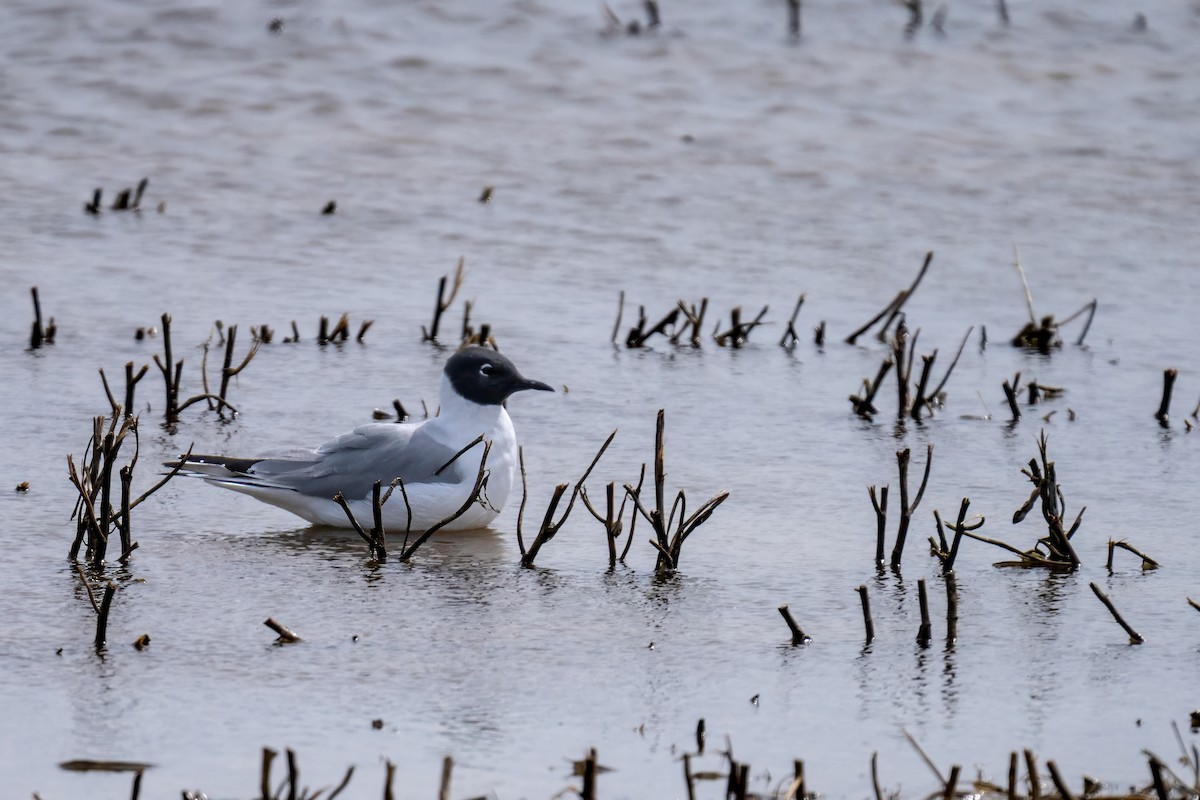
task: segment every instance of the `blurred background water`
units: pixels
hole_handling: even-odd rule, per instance
[[[782,1],[662,3],[663,27],[634,37],[607,28],[600,4],[533,2],[16,3],[0,26],[0,316],[0,402],[8,412],[2,479],[31,491],[0,493],[7,553],[0,565],[0,776],[24,795],[127,797],[128,778],[59,771],[73,757],[149,760],[148,797],[199,787],[215,798],[254,795],[260,746],[295,747],[306,784],[334,784],[351,762],[359,767],[346,797],[378,797],[386,758],[398,763],[400,797],[433,795],[444,754],[455,756],[455,796],[548,797],[572,782],[568,760],[599,748],[602,797],[682,797],[680,756],[704,717],[712,751],[728,736],[760,793],[778,786],[803,757],[811,788],[831,797],[868,797],[873,751],[885,786],[924,794],[938,785],[901,733],[907,729],[939,763],[1003,782],[1009,751],[1029,746],[1072,778],[1092,773],[1118,790],[1149,781],[1142,747],[1169,759],[1178,751],[1170,726],[1200,704],[1195,536],[1196,438],[1182,424],[1196,401],[1199,50],[1200,6],[1190,2],[1011,3],[1008,28],[986,0],[947,3],[943,36],[926,26],[907,38],[902,6],[858,1],[805,4],[803,38],[789,40]],[[626,566],[607,573],[603,531],[579,508],[530,571],[517,567],[515,500],[489,532],[436,538],[408,564],[371,565],[354,534],[305,528],[284,512],[192,482],[175,481],[134,513],[139,550],[120,568],[105,657],[90,648],[94,617],[66,555],[72,532],[65,454],[83,452],[92,416],[108,408],[96,371],[148,363],[162,342],[132,336],[169,310],[187,394],[199,390],[200,347],[218,320],[279,330],[233,385],[234,421],[192,408],[166,429],[157,374],[142,382],[141,488],[155,479],[151,465],[188,448],[249,455],[277,445],[316,444],[400,400],[412,411],[433,402],[445,350],[420,342],[438,283],[465,257],[462,295],[526,374],[559,386],[558,395],[519,396],[509,405],[529,463],[531,526],[557,483],[575,481],[612,427],[620,432],[589,485],[631,481],[652,453],[655,410],[667,409],[667,479],[696,504],[722,488],[732,497],[686,545],[679,575],[657,580],[643,523]],[[988,519],[983,533],[1029,547],[1038,523],[1008,524],[1029,486],[1019,473],[1044,426],[1071,512],[1086,504],[1076,575],[994,569],[1002,551],[968,541],[958,559],[959,639],[944,643],[944,586],[927,551],[934,507],[951,517],[963,495]],[[877,340],[841,341],[910,282],[927,250],[936,256],[906,315],[944,367],[969,326],[976,326],[936,418],[897,426],[889,379],[874,423],[854,417],[846,400],[886,355]],[[608,342],[622,289],[626,319],[709,297],[709,328],[734,307],[771,309],[747,348],[615,349]],[[892,484],[891,542],[898,502],[894,451],[913,447],[918,474],[926,443],[936,444],[929,488],[914,521],[902,576],[876,575],[869,484]],[[1038,313],[1064,316],[1096,297],[1100,306],[1085,344],[1041,356],[1006,345],[1028,316],[1012,254],[1018,244]],[[1010,427],[1000,383],[1016,373],[1067,390]],[[315,346],[319,315],[376,320],[363,345]],[[95,186],[112,195],[148,176],[142,214],[82,212]],[[59,327],[55,345],[25,352],[33,284]],[[1164,564],[1144,574],[1126,553],[1110,577],[1103,568],[1107,538],[1128,538]],[[1133,648],[1086,586],[1102,585],[1148,642]],[[917,647],[916,579],[930,581],[935,643]],[[1155,424],[1163,368],[1180,368],[1171,427]],[[856,586],[871,587],[878,639],[864,651]],[[774,607],[786,601],[814,642],[794,649]],[[788,353],[775,344],[801,291],[800,346]],[[293,626],[306,642],[274,648],[267,615]],[[622,21],[643,17],[640,2],[610,3]],[[818,350],[807,331],[823,319],[830,341]],[[281,343],[294,319],[305,341]],[[443,324],[456,331],[461,302]]]

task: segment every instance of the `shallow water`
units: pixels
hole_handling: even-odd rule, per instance
[[[1013,27],[999,30],[990,1],[953,5],[943,39],[927,29],[906,41],[903,9],[858,2],[805,6],[803,42],[788,43],[781,3],[663,5],[664,30],[642,37],[605,36],[599,7],[530,2],[205,5],[185,9],[110,0],[89,4],[12,3],[0,36],[0,277],[4,278],[0,402],[9,411],[3,479],[31,492],[0,494],[8,550],[0,566],[0,776],[20,793],[127,797],[128,777],[60,772],[57,763],[78,757],[147,760],[146,797],[202,787],[212,798],[253,796],[261,746],[295,748],[305,784],[330,785],[357,764],[347,797],[378,797],[386,758],[398,763],[400,797],[433,795],[444,754],[455,756],[454,796],[548,797],[572,782],[568,760],[599,748],[602,797],[681,797],[680,755],[704,717],[712,752],[727,733],[759,792],[778,786],[803,757],[810,787],[832,797],[868,797],[873,751],[885,786],[923,794],[938,785],[901,733],[907,729],[942,767],[1003,782],[1010,750],[1030,747],[1071,778],[1092,773],[1119,789],[1149,781],[1142,747],[1173,758],[1172,724],[1197,705],[1194,512],[1198,441],[1182,424],[1196,402],[1197,160],[1197,8],[1157,1],[1140,4],[1149,30],[1135,34],[1128,4],[1011,5]],[[589,485],[631,481],[652,452],[655,410],[666,408],[668,478],[696,504],[722,488],[732,496],[686,545],[679,575],[658,580],[643,524],[626,566],[607,573],[603,531],[579,508],[530,571],[517,567],[515,501],[487,533],[437,537],[410,562],[371,566],[354,534],[312,529],[281,511],[192,482],[175,481],[134,513],[139,549],[119,579],[104,658],[90,648],[95,618],[65,556],[72,532],[65,454],[83,452],[91,416],[107,408],[96,369],[120,382],[124,362],[148,363],[162,343],[132,336],[169,310],[190,393],[213,320],[302,330],[304,343],[267,345],[232,387],[235,421],[190,409],[175,429],[162,428],[159,376],[146,376],[139,488],[154,480],[152,465],[187,448],[246,454],[285,444],[313,444],[369,419],[372,408],[433,403],[444,351],[420,342],[437,284],[465,256],[464,297],[526,374],[562,388],[509,404],[529,462],[531,526],[558,481],[575,481],[611,428],[620,432]],[[989,520],[982,532],[1027,548],[1038,535],[1035,520],[1008,524],[1029,485],[1019,473],[1044,426],[1070,510],[1088,507],[1076,544],[1085,566],[1073,576],[993,568],[1002,551],[968,541],[958,559],[959,639],[945,645],[944,585],[926,547],[935,507],[952,516],[963,495]],[[897,426],[890,379],[874,423],[853,416],[846,398],[885,356],[877,340],[840,341],[910,282],[928,249],[937,255],[906,313],[944,367],[969,325],[976,327],[935,419]],[[620,289],[651,316],[708,296],[711,327],[736,304],[771,320],[744,348],[614,350],[608,343]],[[875,520],[864,487],[890,482],[896,509],[895,450],[911,446],[918,472],[926,443],[936,445],[930,483],[913,525],[901,579],[873,570]],[[1095,296],[1100,307],[1085,344],[1042,356],[1005,345],[1027,316],[1011,251],[1018,244],[1038,312],[1065,316]],[[1010,427],[1000,383],[1016,372],[1068,391]],[[93,187],[114,191],[150,177],[143,214],[82,214]],[[375,319],[364,345],[315,346],[319,315]],[[57,344],[26,353],[32,284],[59,327]],[[1111,576],[1104,570],[1107,538],[1126,538],[1164,564],[1150,573],[1122,553]],[[1086,585],[1097,581],[1148,642],[1133,648]],[[918,577],[930,587],[935,643],[916,646]],[[1163,368],[1180,368],[1170,428],[1155,423]],[[789,354],[774,345],[800,291],[802,344]],[[856,586],[869,585],[878,638],[864,651]],[[786,601],[814,642],[794,649],[775,608]],[[305,643],[275,648],[266,616],[296,628]],[[830,332],[823,352],[806,334],[821,319]],[[639,3],[612,3],[622,19],[639,14]]]

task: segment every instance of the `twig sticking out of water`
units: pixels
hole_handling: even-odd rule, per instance
[[[538,533],[527,551],[522,549],[521,565],[530,568],[542,546],[553,538],[565,522],[574,506],[575,500],[584,493],[584,484],[618,432],[615,428],[602,445],[583,475],[575,485],[563,515],[555,522],[553,516],[568,485],[559,483],[555,488]],[[610,564],[615,555],[615,538],[609,533]],[[613,497],[612,484],[610,484],[609,499],[609,515],[611,519]],[[599,520],[599,516],[585,499],[585,504]],[[620,530],[619,516],[616,522],[617,536]]]
[[[805,295],[802,293],[799,297],[784,334],[779,343],[781,347],[788,348],[793,348],[798,343],[799,339],[795,326],[796,320],[805,300]]]
[[[1021,414],[1016,397],[1016,393],[1019,389],[1020,381],[1020,373],[1017,372],[1011,384],[1006,379],[1003,383],[1003,388],[1011,413],[1011,421],[1014,423],[1020,419]]]
[[[441,776],[439,787],[439,800],[449,800],[450,796],[450,784],[453,766],[453,758],[448,755],[443,758]]]
[[[921,620],[917,636],[917,642],[923,648],[929,645],[931,638],[931,625],[925,579],[921,577],[918,581],[919,604]]]
[[[821,320],[818,325],[814,329],[814,342],[818,349],[822,349],[825,343],[826,329],[826,324],[825,320]]]
[[[293,643],[303,641],[299,635],[273,618],[269,618],[263,622],[268,627],[274,631],[278,636],[277,643],[282,644]]]
[[[1101,590],[1094,581],[1088,584],[1095,594],[1112,614],[1114,618],[1129,636],[1131,644],[1141,644],[1145,641],[1143,637],[1134,630],[1122,617],[1106,594]]]
[[[323,208],[320,215],[332,215],[336,213],[337,209],[337,204],[335,200],[330,200]]]
[[[38,349],[44,344],[54,344],[56,332],[56,325],[53,317],[51,317],[48,324],[44,327],[39,295],[37,287],[33,285],[31,292],[35,318],[32,324],[30,339],[30,349]]]
[[[958,597],[956,577],[952,571],[942,575],[945,581],[947,597],[947,629],[946,638],[947,648],[952,648],[957,636],[958,606]]]
[[[804,644],[811,640],[811,637],[807,636],[799,626],[794,619],[787,604],[783,604],[778,607],[779,612],[788,626],[791,632],[793,645]]]
[[[93,215],[98,215],[102,209],[102,199],[103,189],[98,187],[94,189],[92,200],[89,202],[85,202],[84,209],[86,213]]]
[[[1058,769],[1056,763],[1049,758],[1046,763],[1047,768],[1050,773],[1051,779],[1059,793],[1061,800],[1074,800],[1074,797]]]
[[[582,785],[580,793],[581,800],[596,800],[596,783],[597,775],[599,771],[597,761],[597,752],[595,748],[590,748],[582,764]],[[448,800],[448,798],[442,798],[442,800]]]
[[[788,14],[788,31],[790,36],[795,39],[799,38],[801,34],[801,4],[800,0],[787,0]]]
[[[865,629],[865,639],[867,646],[874,640],[874,631],[870,608],[868,590],[865,584],[859,586],[857,590],[860,597]]]
[[[899,472],[901,496],[901,516],[896,541],[891,554],[890,564],[892,568],[898,570],[900,566],[908,530],[912,517],[923,496],[930,473],[933,447],[931,442],[927,447],[927,457],[923,476],[915,497],[910,504],[907,482],[907,473],[910,457],[910,452],[909,448],[897,452],[897,460]]]
[[[890,357],[883,361],[874,380],[869,382],[864,379],[862,389],[863,395],[851,395],[849,399],[854,409],[855,413],[864,418],[870,418],[879,411],[872,402],[888,372],[895,364],[894,360]]]
[[[1155,414],[1155,418],[1166,428],[1169,420],[1169,409],[1171,401],[1172,390],[1178,374],[1177,368],[1169,368],[1164,371],[1164,381],[1162,397],[1160,402],[1160,406]]]
[[[110,581],[106,586],[99,610],[94,644],[97,651],[106,645],[106,630],[111,604],[116,591],[116,585]]]
[[[610,341],[615,346],[617,343],[617,338],[619,334],[625,301],[625,291],[620,289],[618,303],[618,313],[614,324]],[[605,4],[605,9],[611,12]]]
[[[238,327],[236,324],[228,327],[223,367],[221,373],[221,380],[218,395],[218,410],[227,405],[226,397],[230,380],[242,372],[248,365],[258,351],[259,345],[258,341],[253,341],[251,347],[236,368],[232,366],[233,355]]]
[[[452,282],[448,294],[447,290],[448,276],[443,276],[439,279],[438,294],[430,328],[426,330],[422,325],[422,340],[436,344],[441,317],[451,306],[462,284],[464,271],[465,257],[460,258],[454,273]]]
[[[669,516],[665,506],[665,485],[664,452],[665,412],[660,408],[657,418],[653,475],[655,486],[655,506],[649,511],[641,501],[641,489],[625,483],[626,493],[633,499],[636,510],[651,524],[656,538],[649,541],[659,553],[655,569],[659,572],[668,572],[677,570],[683,544],[695,529],[708,520],[717,507],[729,497],[727,490],[719,492],[703,504],[689,517],[686,513],[686,499],[684,491],[680,490],[672,503]],[[679,514],[678,526],[674,525],[676,510]],[[673,527],[675,532],[668,535]]]
[[[111,207],[112,211],[140,211],[140,204],[145,189],[148,184],[148,179],[144,178],[139,181],[135,191],[126,187],[118,193]],[[98,205],[98,196],[96,200]]]
[[[1196,601],[1189,597],[1187,601],[1189,605],[1198,611],[1200,611],[1200,603],[1197,603]]]
[[[878,335],[879,341],[886,341],[887,332],[891,324],[898,316],[903,306],[916,290],[930,265],[934,253],[930,251],[926,256],[922,266],[916,278],[907,290],[901,290],[891,302],[878,314],[861,327],[849,335],[845,341],[849,344],[855,344],[858,338],[882,319],[888,317]]]
[[[877,519],[876,553],[875,562],[877,567],[882,567],[884,562],[885,538],[887,504],[889,487],[885,484],[881,489],[877,498],[875,485],[870,485],[867,490]]]
[[[1148,570],[1156,569],[1159,565],[1159,563],[1123,540],[1117,541],[1109,539],[1108,544],[1108,554],[1106,566],[1107,571],[1111,574],[1113,571],[1113,561],[1115,549],[1120,548],[1128,551],[1141,558],[1141,569]]]
[[[755,327],[759,326],[768,310],[768,306],[764,306],[757,316],[750,322],[741,321],[741,306],[731,309],[731,325],[724,333],[714,333],[714,341],[721,347],[729,346],[735,348],[739,348],[748,341],[749,334]]]

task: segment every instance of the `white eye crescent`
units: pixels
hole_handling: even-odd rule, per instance
[[[493,364],[484,364],[480,366],[479,371],[480,375],[486,377],[490,377],[494,370]]]

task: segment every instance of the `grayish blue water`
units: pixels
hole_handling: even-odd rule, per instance
[[[128,777],[61,772],[68,758],[150,760],[145,797],[200,787],[212,797],[253,797],[261,746],[296,749],[305,784],[330,785],[357,764],[347,797],[379,797],[386,758],[398,764],[400,797],[433,796],[444,754],[455,756],[454,796],[549,797],[572,782],[568,760],[599,748],[602,797],[682,797],[680,756],[702,716],[714,751],[727,733],[757,792],[777,788],[803,757],[811,788],[831,797],[868,797],[873,751],[885,786],[923,795],[938,785],[902,736],[907,729],[941,766],[1003,782],[1010,750],[1030,747],[1073,781],[1092,773],[1118,790],[1149,781],[1142,747],[1175,756],[1171,726],[1199,704],[1200,629],[1195,489],[1200,437],[1183,426],[1197,396],[1199,11],[1193,3],[1010,3],[1013,26],[1000,29],[990,1],[951,3],[942,38],[926,27],[908,41],[902,7],[870,2],[806,3],[802,42],[788,42],[782,2],[663,4],[664,29],[638,37],[607,35],[597,3],[504,2],[38,3],[15,1],[0,26],[0,406],[8,412],[0,474],[0,776],[15,795],[127,797]],[[91,650],[94,615],[65,556],[73,530],[64,456],[83,453],[91,416],[108,409],[96,372],[149,362],[162,343],[132,336],[170,311],[187,394],[199,390],[200,349],[215,320],[287,330],[295,318],[306,341],[266,346],[232,387],[235,421],[191,408],[174,430],[161,427],[162,386],[154,373],[138,389],[144,417],[138,488],[154,480],[152,465],[187,448],[249,455],[279,445],[320,443],[400,398],[411,411],[433,401],[444,352],[421,342],[437,283],[464,256],[468,272],[462,295],[526,374],[569,390],[510,402],[530,470],[529,526],[539,520],[554,483],[575,481],[612,427],[620,433],[589,485],[631,481],[652,453],[655,410],[667,409],[667,479],[696,503],[724,488],[732,497],[686,544],[679,575],[659,581],[643,523],[626,566],[608,573],[602,529],[579,509],[529,571],[517,566],[515,501],[488,532],[436,538],[410,562],[372,566],[354,534],[308,529],[284,512],[193,482],[175,481],[134,513],[139,549],[118,579],[105,657]],[[1039,534],[1035,520],[1009,525],[1029,486],[1019,473],[1044,426],[1070,511],[1086,504],[1076,575],[995,569],[1002,551],[968,541],[958,559],[959,639],[946,646],[944,586],[927,551],[934,507],[952,516],[963,495],[989,520],[982,532],[1028,548]],[[977,326],[936,418],[897,427],[890,378],[875,422],[860,421],[845,400],[886,354],[876,340],[840,341],[910,282],[928,249],[937,255],[907,317],[945,366],[968,326]],[[771,309],[747,348],[613,350],[609,339],[620,289],[652,316],[708,296],[711,327],[734,306]],[[911,532],[902,578],[876,575],[869,484],[896,483],[895,450],[911,446],[921,466],[926,442],[935,443],[933,474]],[[1085,344],[1042,356],[1006,346],[1028,316],[1011,249],[1018,244],[1038,313],[1064,316],[1095,297],[1100,308]],[[1009,427],[1001,382],[1016,372],[1067,391]],[[143,214],[82,213],[94,186],[112,195],[148,175]],[[319,315],[376,320],[363,345],[315,346]],[[26,353],[32,284],[58,325],[57,344]],[[1104,569],[1107,538],[1126,538],[1164,564],[1150,573],[1122,553],[1111,577]],[[1148,642],[1133,648],[1086,585],[1096,580]],[[930,585],[935,643],[918,648],[916,580]],[[1154,421],[1164,367],[1180,368],[1170,428]],[[856,586],[871,587],[878,639],[864,651]],[[790,354],[775,345],[800,291],[802,343]],[[775,607],[786,601],[814,642],[794,649]],[[305,643],[274,648],[267,615],[297,629]],[[820,352],[806,332],[825,319],[830,341]],[[641,15],[640,3],[611,3],[622,20]],[[461,301],[444,324],[458,329]]]

